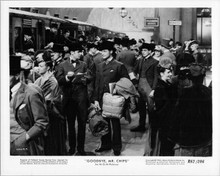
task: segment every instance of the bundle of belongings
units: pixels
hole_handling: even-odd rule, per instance
[[[102,111],[102,116],[108,118],[120,118],[122,117],[122,113],[124,106],[125,102],[125,98],[123,96],[117,95],[113,95],[110,93],[104,93],[103,98],[103,104],[102,108],[103,112]]]
[[[137,111],[137,99],[140,95],[139,94],[132,82],[127,78],[121,78],[116,84],[115,88],[117,93],[118,94],[123,96],[129,103],[129,108],[132,113],[138,112]]]
[[[93,105],[92,103],[88,110],[89,116],[88,114],[89,128],[90,130],[95,137],[99,137],[104,135],[108,133],[108,124],[106,120],[104,120],[101,114],[101,112],[94,107],[94,103]]]
[[[139,95],[136,89],[131,81],[127,78],[121,78],[118,82],[110,85],[110,93],[105,93],[103,96],[102,116],[108,118],[120,118],[124,116],[126,120],[131,121],[131,118],[129,112],[129,108],[131,112],[133,112],[137,111],[137,103],[136,99]],[[112,86],[113,84],[114,86],[114,88],[117,95],[113,95]]]

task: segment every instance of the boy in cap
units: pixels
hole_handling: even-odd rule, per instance
[[[94,102],[95,106],[98,109],[102,109],[99,107],[102,107],[102,102],[103,94],[107,92],[110,92],[109,87],[109,83],[117,82],[121,78],[126,77],[124,78],[129,78],[128,73],[124,65],[120,62],[114,59],[112,55],[114,51],[113,43],[109,41],[106,41],[101,44],[100,49],[102,53],[103,58],[103,62],[99,64],[96,70],[95,92],[94,98]],[[101,152],[113,149],[114,153],[116,156],[120,155],[122,146],[121,135],[121,131],[120,120],[116,118],[112,118],[110,119],[105,119],[109,122],[108,123],[109,132],[105,135],[101,137],[101,146],[94,151],[99,152]]]
[[[21,61],[21,56],[10,56],[10,90],[11,94],[10,101],[10,143],[11,141],[10,150],[10,155],[44,155],[44,138],[43,136],[46,131],[49,121],[46,108],[45,103],[44,97],[42,92],[38,87],[27,85],[23,82],[22,83],[20,79],[21,71],[28,65]]]
[[[77,155],[87,155],[88,153],[84,151],[86,124],[87,118],[88,100],[87,83],[92,80],[87,74],[87,66],[85,62],[79,60],[82,54],[83,49],[81,45],[77,43],[70,46],[70,57],[59,65],[58,70],[56,76],[58,82],[61,87],[62,85],[63,96],[64,94],[63,101],[64,112],[67,117],[68,126],[69,144],[70,149],[69,150],[69,155],[74,155],[76,150],[76,140],[77,140],[77,151],[78,151]],[[78,127],[77,139],[76,138],[75,123],[77,117]]]
[[[142,58],[139,59],[134,69],[136,74],[139,74],[138,86],[138,90],[140,94],[140,97],[138,105],[139,113],[140,117],[139,121],[139,125],[136,127],[131,129],[132,132],[144,132],[146,129],[145,125],[146,123],[146,119],[147,111],[148,109],[148,117],[150,121],[151,117],[154,107],[153,97],[154,95],[154,91],[156,87],[158,76],[157,71],[157,67],[158,61],[154,59],[151,55],[151,54],[154,50],[154,48],[152,44],[145,43],[144,42],[140,48],[142,54]],[[146,105],[147,103],[147,107],[146,109]]]

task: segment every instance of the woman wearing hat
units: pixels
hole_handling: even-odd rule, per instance
[[[153,58],[157,60],[158,61],[159,61],[161,56],[162,56],[163,52],[162,51],[158,45],[156,45],[154,51]]]
[[[177,87],[173,84],[171,82],[173,74],[172,61],[170,58],[166,58],[169,59],[166,61],[164,60],[158,64],[157,68],[159,77],[157,85],[155,91],[154,95],[155,107],[155,112],[156,114],[154,119],[152,119],[151,130],[152,128],[151,134],[152,138],[151,136],[152,155],[163,156],[173,156],[174,154],[173,149],[174,143],[170,142],[167,136],[172,115],[172,112],[175,106],[175,105],[177,98]]]
[[[194,58],[196,63],[199,63],[205,65],[206,63],[206,62],[203,56],[199,51],[199,49],[198,51],[199,45],[197,41],[191,41],[193,42],[189,43],[188,48],[189,52],[193,55]]]
[[[48,155],[62,155],[66,154],[66,148],[65,141],[66,137],[65,130],[65,120],[61,114],[61,91],[59,88],[58,83],[52,72],[53,62],[49,56],[51,56],[46,53],[50,51],[45,51],[43,54],[42,60],[38,62],[39,71],[40,77],[36,80],[34,84],[40,87],[42,90],[44,94],[46,102],[49,118],[49,127],[47,132],[47,136],[45,138],[45,154]]]

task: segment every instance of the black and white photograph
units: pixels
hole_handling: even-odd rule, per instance
[[[218,50],[219,38],[219,2],[214,0],[210,1],[185,1],[177,3],[173,1],[151,1],[145,1],[43,1],[2,1],[1,6],[1,165],[2,175],[214,175],[220,175],[219,113],[218,102],[220,97],[218,88],[219,84],[218,75],[219,54]]]

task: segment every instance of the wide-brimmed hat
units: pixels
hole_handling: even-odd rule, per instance
[[[105,41],[102,43],[101,44],[99,48],[101,50],[106,50],[104,49],[110,50],[114,50],[114,43],[110,41]]]
[[[159,61],[158,66],[168,69],[170,69],[172,66],[172,59],[168,57],[164,56],[162,57],[161,57]]]
[[[196,77],[201,75],[205,75],[206,71],[205,67],[202,65],[198,63],[193,63],[189,65],[189,69],[192,77]]]

